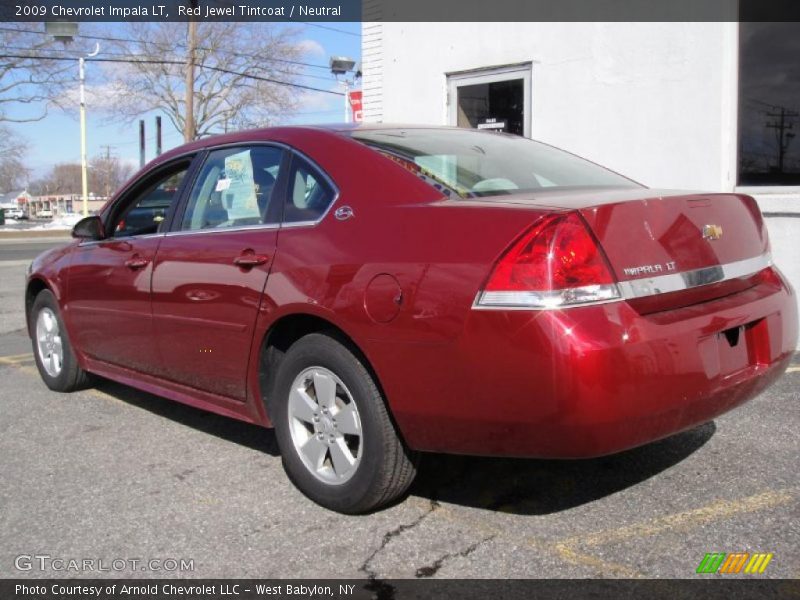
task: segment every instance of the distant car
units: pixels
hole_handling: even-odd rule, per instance
[[[22,209],[18,208],[5,209],[5,214],[6,218],[18,220],[24,220],[28,219],[27,213]]]
[[[53,211],[49,209],[42,209],[37,212],[37,218],[52,218],[54,215]]]
[[[43,381],[53,390],[69,391],[88,384],[93,373],[203,409],[264,426],[274,426],[288,476],[308,497],[333,510],[356,514],[386,504],[406,490],[414,477],[417,451],[528,457],[591,457],[621,451],[700,425],[754,397],[779,377],[791,361],[798,337],[795,294],[771,260],[766,228],[754,199],[743,194],[654,191],[576,156],[524,138],[472,130],[379,126],[345,128],[290,127],[252,131],[206,139],[176,149],[156,159],[110,201],[101,214],[81,220],[73,229],[74,243],[38,256],[28,275],[25,303],[36,362]]]

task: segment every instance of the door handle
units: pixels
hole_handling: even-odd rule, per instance
[[[141,269],[147,266],[151,262],[147,259],[136,256],[124,262],[126,267],[132,270],[136,270]]]
[[[252,268],[252,267],[264,264],[269,261],[269,256],[252,254],[244,254],[237,257],[233,260],[234,264],[242,268]]]

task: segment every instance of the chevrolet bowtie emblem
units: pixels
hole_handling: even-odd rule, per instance
[[[720,239],[723,234],[722,226],[712,224],[708,224],[703,226],[703,238],[709,240],[716,240]]]

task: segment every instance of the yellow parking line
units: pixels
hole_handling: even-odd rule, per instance
[[[0,359],[0,366],[6,365],[24,373],[31,375],[36,375],[38,372],[36,368],[30,364],[24,364],[20,362],[4,362]]]
[[[648,576],[629,567],[620,564],[607,561],[594,556],[579,552],[573,547],[569,545],[560,543],[555,545],[555,549],[561,558],[571,563],[595,568],[605,577],[635,578],[639,579]]]
[[[653,519],[645,522],[619,528],[597,532],[586,535],[579,535],[562,541],[561,544],[569,546],[594,546],[621,542],[634,538],[650,537],[663,532],[672,532],[685,530],[704,525],[716,520],[729,518],[738,514],[753,512],[786,504],[796,499],[790,490],[770,491],[736,500],[720,500],[704,507]]]
[[[505,528],[498,527],[488,524],[477,515],[466,514],[448,505],[443,502],[434,512],[430,519],[441,518],[458,525],[463,525],[466,521],[473,531],[501,538],[517,538],[522,543],[539,551],[553,552],[564,561],[577,565],[591,567],[608,576],[635,578],[646,578],[647,576],[627,566],[604,560],[598,557],[579,552],[576,548],[566,544],[549,542],[537,537],[524,535],[519,537],[513,534],[509,535],[509,531]],[[418,503],[421,508],[428,506],[428,501],[421,498],[412,497],[408,501]]]
[[[608,576],[632,578],[644,578],[649,576],[632,567],[609,561],[585,552],[583,548],[617,543],[636,538],[644,538],[666,533],[689,530],[719,520],[784,505],[795,500],[796,487],[782,490],[771,490],[736,500],[720,500],[703,507],[657,518],[629,526],[565,538],[559,541],[547,541],[534,536],[520,535],[520,541],[540,551],[554,552],[559,558],[570,563],[593,568]],[[500,538],[517,538],[505,529],[493,526],[453,509],[443,503],[435,512],[435,516],[456,523],[468,523],[476,530],[496,535]]]
[[[0,364],[16,364],[28,361],[33,359],[33,355],[29,351],[29,353],[14,355],[4,356],[0,357]]]

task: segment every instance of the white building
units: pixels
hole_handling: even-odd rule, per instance
[[[766,217],[776,262],[800,291],[800,180],[800,140],[792,139],[800,124],[800,23],[596,23],[418,23],[364,22],[362,31],[363,115],[366,122],[392,122],[501,128],[561,147],[620,172],[650,187],[714,191],[741,191],[756,196]]]

